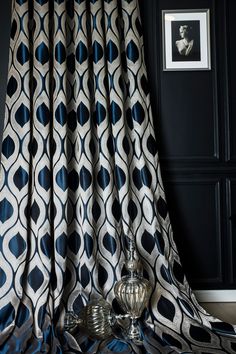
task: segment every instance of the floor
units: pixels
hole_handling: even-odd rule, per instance
[[[201,305],[207,312],[224,321],[236,325],[236,303],[201,303]]]

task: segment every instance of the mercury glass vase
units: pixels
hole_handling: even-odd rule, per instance
[[[138,262],[135,258],[135,246],[134,241],[130,241],[129,246],[129,256],[126,262],[126,267],[129,272],[129,275],[124,277],[119,281],[115,285],[114,290],[115,296],[122,309],[130,316],[130,324],[128,329],[127,327],[127,336],[132,340],[140,341],[140,333],[137,320],[140,318],[144,310],[148,305],[149,300],[152,292],[152,287],[149,281],[143,277],[137,274],[138,268]]]
[[[112,311],[110,304],[103,299],[99,299],[101,300],[91,302],[87,306],[82,309],[78,315],[68,312],[65,317],[65,330],[72,332],[79,327],[85,331],[90,337],[100,339],[104,339],[109,338],[112,334],[112,328],[116,321],[116,319]]]
[[[116,283],[114,290],[116,298],[123,310],[130,315],[131,318],[140,318],[144,310],[147,306],[152,291],[152,287],[148,280],[138,276],[134,277],[126,276]]]

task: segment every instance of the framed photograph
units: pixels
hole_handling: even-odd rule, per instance
[[[163,44],[163,70],[166,71],[202,70],[211,70],[210,37],[210,9],[202,9],[194,10],[162,10]]]

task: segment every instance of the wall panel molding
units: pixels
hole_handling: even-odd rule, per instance
[[[206,284],[213,286],[216,284],[222,284],[224,280],[222,245],[222,232],[221,228],[222,222],[221,204],[222,194],[222,184],[219,178],[199,177],[182,178],[180,177],[173,178],[173,176],[165,179],[167,190],[167,203],[173,198],[170,214],[172,220],[174,233],[180,252],[184,259],[184,264],[186,271],[188,277],[189,273],[189,268],[191,268],[191,284],[196,288],[199,284],[202,288]],[[205,264],[204,269],[200,270],[200,264]],[[199,244],[197,251],[193,248]],[[178,243],[179,237],[183,239]],[[204,272],[204,276],[199,275]]]
[[[228,247],[229,249],[228,253],[230,258],[230,282],[235,283],[236,283],[236,260],[235,256],[236,252],[236,199],[235,201],[236,195],[236,177],[234,178],[228,178],[226,181],[226,190],[227,212],[227,224],[229,243]]]

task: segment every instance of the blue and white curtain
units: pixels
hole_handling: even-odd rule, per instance
[[[6,111],[1,160],[0,193],[0,354],[25,353],[154,353],[236,353],[236,328],[211,317],[199,306],[185,278],[173,238],[161,178],[153,126],[143,49],[143,39],[137,0],[13,0],[9,74],[7,90]],[[141,347],[117,338],[102,342],[87,338],[78,332],[75,337],[63,330],[63,318],[66,311],[79,312],[92,298],[103,297],[115,307],[113,285],[122,276],[124,255],[121,239],[122,232],[135,238],[144,269],[144,274],[150,281],[154,288],[146,318],[141,324],[144,340]]]

